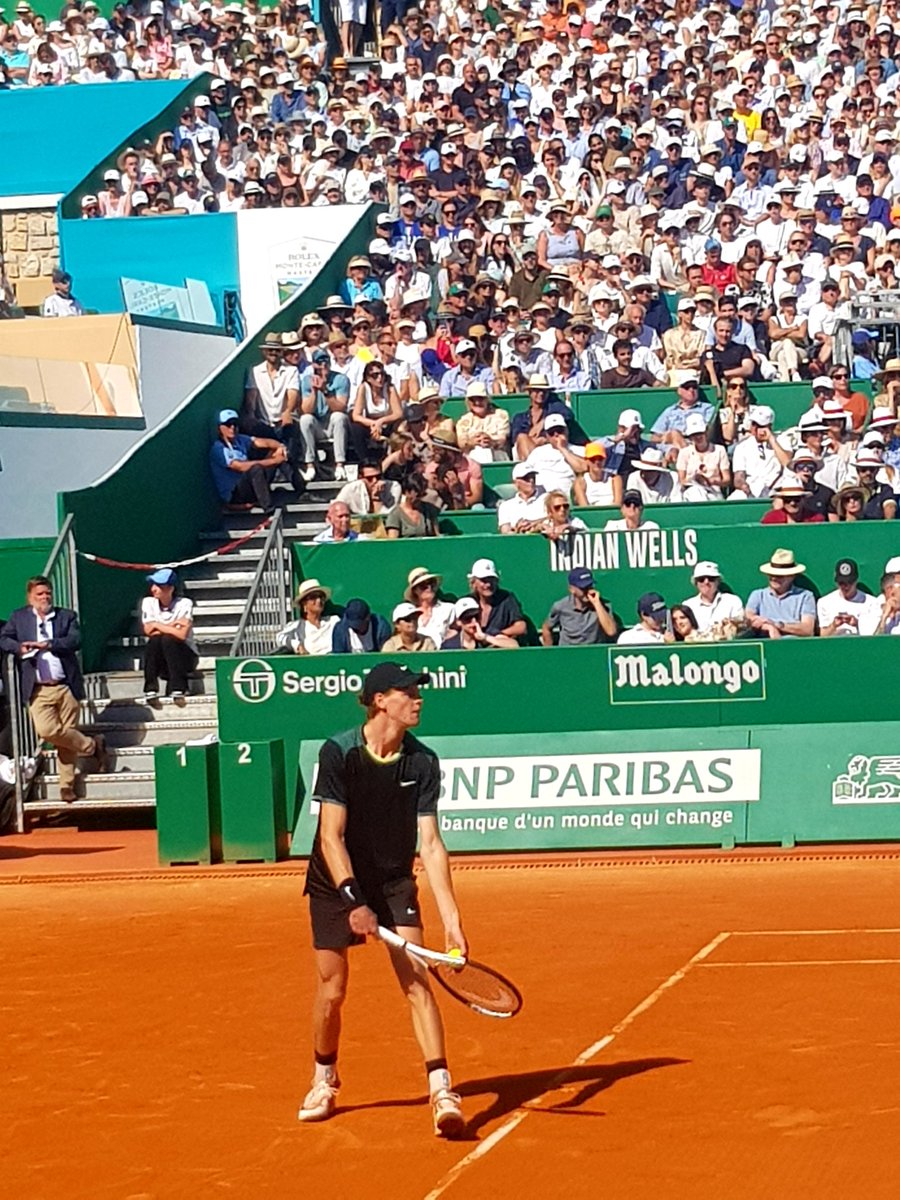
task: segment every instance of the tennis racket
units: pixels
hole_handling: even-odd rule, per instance
[[[523,1003],[521,993],[513,983],[491,968],[470,959],[436,951],[409,942],[392,930],[379,926],[378,937],[388,945],[404,951],[425,965],[445,990],[479,1014],[500,1019],[510,1019],[519,1012]]]

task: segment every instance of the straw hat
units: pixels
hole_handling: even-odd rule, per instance
[[[316,578],[308,578],[299,585],[294,601],[295,605],[299,605],[305,599],[314,594],[319,593],[324,594],[326,600],[330,599],[332,594],[331,589],[322,585]]]
[[[874,378],[883,378],[892,373],[900,373],[900,358],[891,358],[886,361],[883,368],[874,374]]]
[[[769,562],[762,564],[759,569],[763,573],[770,576],[796,576],[804,573],[806,569],[805,565],[796,562],[793,550],[779,548],[774,551]]]
[[[420,585],[427,582],[433,582],[436,591],[440,588],[442,581],[442,576],[437,573],[429,571],[425,566],[418,566],[411,569],[408,575],[408,585],[404,593],[404,598],[411,603],[413,602],[413,593],[415,588]]]

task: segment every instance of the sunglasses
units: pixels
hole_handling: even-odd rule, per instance
[[[695,582],[701,583],[712,582],[714,581],[716,577],[705,575],[701,576],[695,577]]]
[[[567,511],[571,508],[569,504],[555,504],[551,506],[551,511]]]

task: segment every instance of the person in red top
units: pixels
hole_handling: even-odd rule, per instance
[[[557,34],[567,30],[568,20],[568,15],[562,12],[562,0],[547,0],[546,10],[540,18],[544,30],[545,36],[549,34]]]
[[[723,263],[721,257],[722,249],[720,243],[710,238],[705,244],[706,260],[702,268],[702,282],[716,289],[721,295],[726,287],[736,282],[736,276],[734,264]]]
[[[798,478],[782,477],[781,483],[771,493],[773,500],[780,501],[780,507],[774,507],[762,516],[761,524],[779,524],[822,523],[824,519],[821,513],[809,511],[805,503],[807,493]]]

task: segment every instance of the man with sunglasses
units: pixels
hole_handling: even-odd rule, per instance
[[[696,595],[686,599],[682,604],[693,613],[697,623],[697,629],[700,634],[706,634],[714,631],[726,621],[741,624],[744,618],[744,605],[738,596],[721,590],[721,573],[716,562],[706,560],[697,563],[692,572],[691,580],[696,588]]]
[[[353,514],[383,514],[390,510],[400,500],[401,490],[399,483],[384,479],[380,461],[374,458],[370,458],[361,463],[357,480],[345,484],[338,493],[336,501],[348,506]]]

